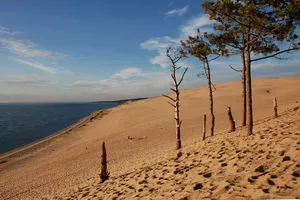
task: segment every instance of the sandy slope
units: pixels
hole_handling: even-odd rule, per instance
[[[139,171],[144,166],[156,166],[157,170],[150,170],[141,174],[144,179],[148,172],[149,189],[153,188],[152,195],[171,194],[169,190],[163,190],[164,186],[171,189],[174,194],[175,188],[169,185],[175,182],[162,181],[161,185],[153,176],[161,176],[162,169],[169,169],[169,172],[165,171],[164,178],[171,177],[174,173],[173,167],[187,167],[191,172],[195,169],[199,173],[205,172],[206,165],[211,166],[210,170],[214,174],[221,170],[228,169],[217,177],[223,180],[204,179],[209,183],[222,182],[232,173],[244,178],[257,174],[252,170],[260,163],[253,162],[242,167],[248,168],[239,174],[235,173],[236,167],[228,159],[235,156],[235,160],[240,166],[247,162],[237,160],[237,153],[231,152],[234,147],[254,150],[247,145],[261,144],[256,135],[254,139],[226,136],[230,142],[237,142],[231,147],[229,142],[224,142],[220,133],[215,138],[208,139],[213,143],[204,148],[204,144],[200,143],[198,149],[192,150],[190,155],[192,159],[180,162],[172,160],[164,161],[174,154],[174,125],[172,108],[166,102],[165,98],[159,97],[150,99],[132,103],[111,109],[110,113],[101,119],[97,120],[54,141],[37,151],[30,152],[17,158],[12,159],[5,163],[0,164],[0,199],[39,199],[46,197],[51,198],[73,194],[86,196],[95,195],[100,198],[102,188],[106,187],[108,191],[115,189],[108,184],[116,186],[130,177],[127,183],[138,184],[134,179],[138,176],[136,173],[118,178],[122,174]],[[277,96],[279,105],[279,112],[297,106],[297,102],[300,98],[299,88],[300,84],[300,77],[289,77],[287,78],[278,78],[258,79],[253,82],[254,98],[254,116],[256,120],[268,116],[272,113],[272,97]],[[207,87],[201,87],[181,91],[182,107],[182,133],[183,147],[199,140],[202,127],[202,115],[208,111]],[[241,109],[241,86],[240,82],[217,84],[215,93],[216,109],[216,129],[220,132],[227,130],[228,124],[226,113],[226,107],[231,106],[236,122],[240,125]],[[281,140],[283,134],[277,132],[291,131],[279,120],[286,120],[291,123],[298,119],[299,114],[290,114],[285,118],[281,117],[277,120],[271,120],[260,126],[255,127],[256,134],[262,131],[264,126],[272,128],[268,131],[279,135],[272,141],[268,141],[269,136],[262,140],[265,153],[271,145],[277,149],[276,143]],[[117,182],[108,182],[107,185],[91,187],[97,183],[99,170],[102,140],[106,142],[109,160],[109,169],[113,177]],[[185,173],[179,173],[171,180],[180,180],[186,189],[181,192],[177,192],[176,198],[187,196],[189,192],[193,191],[194,182],[190,179],[184,179]],[[228,165],[225,169],[220,167],[217,159],[219,150],[225,151],[224,156]],[[210,190],[201,175],[191,176],[203,185],[203,191],[209,192]],[[299,142],[299,136],[292,132],[288,136],[288,141],[284,141],[286,146],[290,142]],[[294,164],[288,170],[294,170],[296,164],[299,160],[299,151],[294,150],[296,155],[290,155]],[[136,137],[146,136],[146,139],[131,142],[127,141],[127,136]],[[259,155],[251,151],[255,162]],[[250,183],[242,179],[241,187]],[[138,194],[138,192],[127,192],[132,197]],[[82,193],[83,188],[89,190],[89,194]],[[165,162],[166,166],[160,166],[157,162]],[[282,171],[277,171],[279,177],[284,175]],[[196,155],[192,152],[200,152],[201,157]],[[242,131],[233,134],[246,134]],[[279,158],[274,152],[274,159]],[[134,189],[141,189],[136,184]],[[285,180],[291,180],[289,175]],[[257,188],[253,187],[249,193]],[[264,157],[263,162],[268,162]],[[204,165],[200,165],[201,159]],[[142,191],[146,195],[146,189]],[[215,197],[219,196],[212,193]]]
[[[177,160],[175,152],[166,154],[165,158],[153,165],[148,165],[134,172],[115,177],[104,183],[100,184],[96,181],[79,187],[59,196],[64,199],[72,198],[97,199],[213,199],[273,199],[283,198],[287,199],[300,198],[300,105],[294,109],[284,113],[277,119],[268,118],[257,122],[255,128],[256,135],[251,136],[247,136],[245,129],[241,129],[233,133],[221,133],[214,137],[208,138],[207,141],[194,143],[184,147],[182,151],[183,155]]]

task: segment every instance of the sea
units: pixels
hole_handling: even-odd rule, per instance
[[[43,138],[59,131],[87,116],[95,111],[117,106],[117,103],[23,103],[25,104],[17,103],[11,104],[0,104],[0,154],[7,152],[14,149],[28,144]]]

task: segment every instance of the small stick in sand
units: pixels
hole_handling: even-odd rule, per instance
[[[230,131],[230,132],[234,132],[236,130],[235,126],[235,122],[232,115],[231,108],[229,107],[227,107],[227,111],[230,124],[230,128],[231,126]]]
[[[203,119],[203,140],[207,139],[206,138],[206,114],[204,114]]]
[[[273,99],[273,108],[274,110],[273,117],[276,118],[278,117],[277,108],[277,99],[275,96]]]
[[[107,181],[109,177],[109,173],[107,169],[107,157],[106,153],[105,142],[103,142],[102,147],[102,153],[101,168],[101,173],[99,174],[100,178],[100,183],[102,183],[106,181],[106,179]]]

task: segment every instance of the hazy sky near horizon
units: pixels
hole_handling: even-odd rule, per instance
[[[186,39],[188,35],[193,35],[198,28],[203,31],[212,31],[212,21],[204,14],[199,0],[154,0],[150,1],[132,0],[125,1],[97,0],[84,1],[78,0],[54,0],[50,1],[42,0],[6,0],[1,2],[0,17],[0,102],[41,102],[113,100],[117,99],[159,95],[168,92],[171,83],[169,63],[164,54],[166,47],[171,45],[176,46],[180,40]],[[269,59],[253,65],[253,76],[256,77],[300,75],[299,60],[299,53],[293,53],[290,60],[284,61]],[[241,67],[238,56],[227,59],[220,59],[212,62],[213,78],[214,82],[220,82],[239,79],[239,75],[228,68],[229,64],[237,68]],[[201,64],[192,59],[186,59],[179,64],[190,68],[181,87],[193,87],[205,84],[205,80],[197,78],[197,73],[201,72]]]

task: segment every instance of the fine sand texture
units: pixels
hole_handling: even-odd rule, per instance
[[[182,137],[183,155],[176,160],[174,111],[167,103],[167,99],[163,97],[158,97],[126,104],[110,109],[109,114],[93,120],[52,140],[38,148],[28,149],[23,153],[8,157],[0,155],[0,199],[182,199],[246,199],[293,198],[300,197],[300,150],[300,94],[299,90],[300,82],[300,77],[287,77],[285,78],[273,78],[257,79],[253,81],[253,100],[255,125],[253,136],[247,136],[246,129],[239,127],[235,133],[228,133],[229,125],[226,110],[227,106],[231,107],[237,126],[241,124],[242,109],[241,86],[240,81],[216,84],[215,99],[216,125],[216,134],[205,141],[200,141],[202,137],[202,116],[209,113],[209,104],[207,87],[202,87],[182,90],[181,98]],[[108,156],[108,167],[111,177],[106,183],[99,184],[101,145],[105,140]],[[271,117],[273,110],[273,97],[277,97],[278,102],[279,118],[275,119]],[[133,139],[128,140],[128,136]]]

